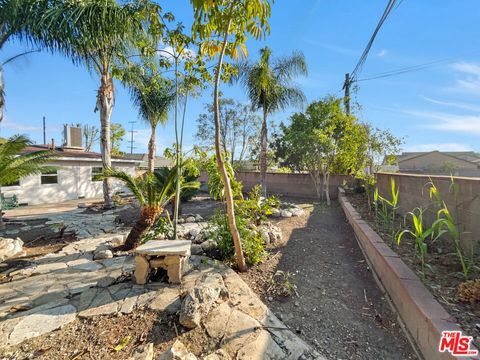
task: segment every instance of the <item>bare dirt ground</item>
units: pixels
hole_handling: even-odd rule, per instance
[[[446,309],[448,313],[454,317],[461,327],[469,336],[473,336],[475,346],[480,347],[480,302],[474,303],[461,302],[457,296],[457,291],[458,285],[464,281],[461,271],[461,266],[454,249],[452,241],[446,241],[443,239],[428,243],[428,252],[426,257],[427,267],[422,271],[421,263],[416,255],[414,245],[414,240],[405,235],[402,239],[400,246],[392,243],[390,234],[385,234],[382,226],[375,221],[373,212],[368,212],[367,200],[365,194],[348,194],[348,199],[360,214],[369,224],[418,276],[435,297],[442,305]],[[480,263],[480,259],[477,254],[476,264]]]
[[[359,247],[339,205],[334,202],[330,208],[319,204],[305,203],[301,205],[308,213],[301,217],[285,218],[274,222],[283,230],[283,241],[270,247],[268,258],[261,264],[254,267],[242,276],[249,285],[267,304],[272,311],[328,359],[413,359],[417,358],[399,324],[395,315],[375,282]],[[289,297],[278,296],[271,279],[278,269],[290,275],[289,282],[295,286],[298,294]]]

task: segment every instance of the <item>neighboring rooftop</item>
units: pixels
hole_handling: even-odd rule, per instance
[[[471,162],[480,162],[480,153],[476,153],[473,151],[451,152],[445,152],[437,150],[426,152],[402,152],[402,154],[396,155],[396,162],[400,162],[417,157],[432,153],[441,153],[452,157]]]
[[[139,168],[147,168],[148,160],[148,156],[147,154],[139,153],[135,153],[131,154],[125,154],[124,159],[136,160],[140,162]],[[169,159],[164,157],[158,156],[156,156],[154,160],[154,168],[172,167],[172,161]]]
[[[96,152],[87,152],[82,148],[60,147],[54,147],[53,150],[58,157],[77,158],[101,159],[101,154]],[[22,152],[22,153],[26,154],[38,151],[47,150],[52,150],[52,146],[50,145],[31,145],[26,147]],[[112,156],[112,159],[116,161],[126,161],[131,162],[137,159],[132,159],[125,157]]]

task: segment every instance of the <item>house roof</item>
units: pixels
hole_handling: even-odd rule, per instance
[[[89,159],[94,160],[101,159],[101,154],[96,152],[87,152],[82,149],[58,147],[55,147],[54,152],[57,156],[57,158],[85,159]],[[32,153],[37,151],[48,150],[52,150],[51,145],[30,145],[25,148],[22,152],[24,154]],[[136,159],[130,159],[116,156],[112,156],[112,160],[118,162],[127,162],[132,163]]]
[[[436,150],[428,152],[404,152],[399,155],[395,155],[397,163],[399,163],[416,158],[424,156],[430,154],[434,153],[438,153],[457,159],[461,160],[478,165],[480,162],[480,154],[476,153],[472,151],[464,152],[443,152]]]
[[[140,161],[140,163],[139,167],[142,168],[147,168],[148,160],[148,155],[146,154],[138,153],[134,153],[132,154],[125,154],[125,158],[128,159]],[[156,156],[154,160],[154,168],[171,167],[172,165],[172,161],[166,157]]]

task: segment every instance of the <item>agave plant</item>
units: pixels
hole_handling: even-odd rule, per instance
[[[121,181],[129,189],[140,204],[140,218],[134,225],[121,249],[125,251],[134,249],[139,245],[140,241],[148,232],[153,225],[164,211],[166,206],[175,195],[175,190],[177,170],[174,166],[168,172],[167,176],[157,173],[149,173],[136,177],[130,175],[123,171],[119,171],[108,167],[100,177],[103,178],[113,178]],[[187,182],[181,179],[181,189],[190,189],[199,187],[199,182]]]

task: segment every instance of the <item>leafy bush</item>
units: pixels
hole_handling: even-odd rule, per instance
[[[152,227],[151,231],[148,233],[141,239],[141,243],[144,243],[150,240],[154,240],[160,237],[171,238],[173,235],[173,225],[168,217],[160,217]]]
[[[205,168],[208,174],[208,186],[211,198],[215,200],[222,200],[225,198],[224,193],[224,186],[223,182],[216,160],[216,156],[214,155],[208,158],[204,158],[202,161]],[[235,179],[235,178],[233,169],[228,161],[225,161],[225,167],[228,173],[230,180],[231,187],[234,199],[240,199],[243,197],[242,192],[242,183]]]
[[[233,260],[235,255],[234,245],[226,214],[217,209],[211,219],[207,231],[209,237],[217,242],[217,247],[222,258],[229,261]],[[237,227],[241,237],[243,250],[247,264],[249,265],[253,265],[261,261],[265,254],[262,236],[257,230],[249,228],[248,221],[238,214],[237,213],[236,218]]]
[[[264,221],[266,220],[266,216],[272,214],[272,208],[264,201],[262,201],[260,193],[261,193],[261,187],[257,184],[248,194],[247,198],[238,200],[235,203],[235,209],[239,216],[243,218],[256,225],[260,225]]]

